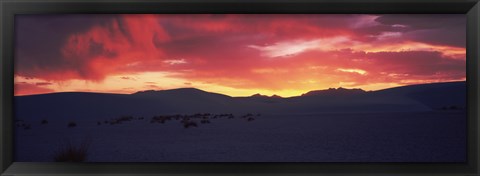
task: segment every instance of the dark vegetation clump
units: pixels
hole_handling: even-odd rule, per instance
[[[113,125],[117,124],[121,124],[125,122],[129,122],[135,119],[133,116],[123,116],[109,120],[105,120],[104,123],[107,124]]]
[[[451,106],[444,106],[439,109],[443,110],[461,110],[463,109],[459,106],[453,105],[449,105]]]
[[[31,128],[31,124],[24,122],[26,121],[20,120],[15,120],[15,126],[19,128],[22,128],[26,130],[30,130]]]
[[[41,121],[41,123],[42,125],[47,124],[48,124],[48,120],[45,119]]]
[[[77,126],[76,122],[69,122],[67,125],[68,128],[72,128]]]
[[[457,110],[462,109],[457,106],[453,105],[454,106],[450,106],[449,109],[452,110]]]
[[[223,119],[232,119],[236,117],[231,113],[216,114],[206,113],[196,113],[194,114],[187,114],[181,115],[183,114],[167,115],[158,115],[154,116],[150,119],[149,123],[154,124],[158,123],[159,124],[163,124],[173,120],[180,120],[180,123],[186,128],[194,127],[198,127],[199,125],[198,123],[193,120],[199,120],[200,125],[201,124],[209,124],[213,121],[212,120],[225,118]],[[255,114],[249,113],[239,117],[245,118],[247,121],[251,121],[255,120],[255,117],[259,117],[260,115],[259,113]]]
[[[155,116],[151,119],[150,123],[159,123],[163,124],[167,122],[168,121],[172,120],[174,117],[175,116],[161,115],[159,116]]]
[[[247,118],[247,119],[255,117],[254,116],[254,115],[250,113],[246,114],[240,117],[243,118]]]
[[[126,121],[131,121],[135,118],[132,116],[123,116],[115,120],[119,121],[123,121],[128,122]]]
[[[197,123],[193,121],[185,121],[187,122],[183,122],[183,124],[184,128],[197,127],[198,127]]]
[[[89,140],[84,140],[79,146],[75,146],[71,141],[68,141],[60,146],[59,150],[54,154],[54,161],[57,162],[83,162],[87,160],[88,152],[91,141]]]

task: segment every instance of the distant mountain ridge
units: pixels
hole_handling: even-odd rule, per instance
[[[356,89],[358,88],[352,89],[348,89],[340,87],[338,88],[331,88],[322,90],[318,90],[310,91],[301,95],[302,96],[341,96],[354,95],[366,93],[367,92],[362,89]]]
[[[250,96],[251,97],[261,97],[276,98],[284,98],[275,94],[271,96],[263,95],[258,93]]]
[[[148,116],[162,114],[176,114],[205,112],[214,113],[243,113],[248,112],[271,113],[311,113],[334,112],[393,112],[426,111],[438,110],[446,106],[454,106],[462,108],[466,106],[466,82],[446,82],[405,86],[373,91],[365,91],[361,89],[348,89],[342,88],[311,91],[300,96],[284,98],[273,96],[254,95],[249,97],[232,97],[221,94],[208,92],[194,88],[188,88],[154,91],[141,91],[131,94],[117,94],[70,92],[23,96],[15,96],[14,101],[16,118],[41,118],[45,117],[56,118],[108,118],[123,115]]]

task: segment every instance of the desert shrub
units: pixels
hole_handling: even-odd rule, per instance
[[[198,126],[196,122],[190,121],[186,122],[183,123],[184,128],[197,127]]]
[[[461,110],[462,108],[462,107],[454,105],[450,105],[452,106],[444,106],[439,109],[443,110]]]
[[[72,128],[77,126],[78,125],[74,122],[69,122],[67,125],[67,127]]]
[[[41,121],[41,124],[48,124],[48,121],[44,119],[44,120]]]
[[[448,108],[451,110],[456,110],[461,109],[457,106],[453,105]]]
[[[252,121],[256,119],[251,117],[246,120],[248,121]]]
[[[71,141],[68,141],[60,146],[59,150],[54,154],[54,161],[57,162],[82,162],[86,161],[88,155],[88,151],[91,141],[89,140],[84,140],[79,146],[75,146]]]
[[[118,122],[129,121],[133,120],[135,118],[132,116],[121,116],[123,117],[118,117],[120,118],[116,119]]]
[[[247,114],[246,114],[240,117],[244,118],[248,118],[253,116],[253,114],[249,113]]]

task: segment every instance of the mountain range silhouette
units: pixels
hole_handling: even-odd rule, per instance
[[[299,96],[283,98],[279,96],[266,96],[258,94],[247,97],[233,97],[221,94],[209,92],[194,88],[185,88],[166,90],[153,90],[141,91],[131,94],[88,93],[82,92],[68,92],[21,96],[15,96],[14,101],[15,115],[17,119],[28,118],[90,118],[94,119],[115,117],[123,115],[146,116],[164,114],[211,113],[243,113],[247,112],[262,113],[294,114],[307,113],[336,113],[383,112],[409,112],[434,111],[454,106],[458,109],[464,109],[466,105],[466,81],[452,82],[411,85],[373,91],[365,91],[361,89],[332,88],[324,90],[317,90],[308,92]]]

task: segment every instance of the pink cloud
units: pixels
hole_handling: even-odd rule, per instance
[[[54,91],[55,90],[43,87],[40,87],[44,85],[39,85],[23,82],[16,82],[14,86],[14,94],[17,95],[25,95],[38,94],[49,93]]]
[[[92,81],[100,83],[108,76],[117,75],[124,80],[132,80],[131,74],[146,72],[166,72],[169,76],[190,82],[202,82],[237,88],[259,88],[275,90],[288,88],[299,89],[309,84],[320,86],[330,86],[343,82],[361,85],[390,82],[404,82],[442,80],[456,80],[465,78],[465,56],[457,44],[462,42],[452,38],[463,38],[461,34],[449,34],[447,28],[437,23],[425,26],[421,22],[430,23],[431,18],[422,17],[423,20],[412,20],[416,16],[352,15],[113,15],[96,22],[92,22],[81,30],[65,29],[64,34],[45,44],[52,48],[47,48],[40,42],[43,36],[33,36],[29,38],[35,42],[18,41],[26,45],[36,46],[18,46],[19,68],[16,74],[26,77],[33,77],[51,82],[74,80]],[[41,92],[46,90],[28,85],[25,90]],[[36,53],[37,49],[48,53],[37,56],[27,53]],[[453,24],[459,15],[444,21]],[[156,85],[148,83],[143,87],[157,89]],[[402,45],[413,47],[405,50]],[[18,35],[28,35],[23,32]],[[430,34],[424,36],[425,31]]]

